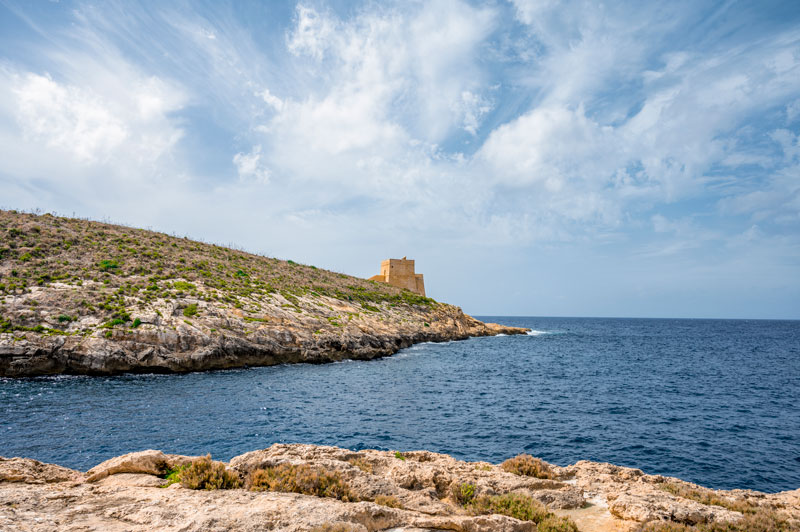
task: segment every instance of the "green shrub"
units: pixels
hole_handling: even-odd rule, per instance
[[[212,461],[210,455],[205,456],[193,461],[189,466],[177,473],[180,483],[184,488],[199,490],[232,489],[241,487],[241,481],[238,475],[232,472],[228,471],[223,463]]]
[[[397,451],[396,450],[394,454],[395,458],[402,460],[403,462],[404,460],[405,462],[406,458],[401,452]]]
[[[502,495],[481,496],[475,498],[467,504],[468,511],[474,515],[495,514],[506,515],[520,520],[531,521],[538,523],[553,515],[539,502],[526,495],[514,493],[509,493]]]
[[[195,289],[195,285],[191,283],[183,281],[176,281],[172,283],[172,287],[177,290],[184,291],[191,291]]]
[[[131,328],[138,328],[141,324],[142,322],[140,318],[135,318],[131,326]]]
[[[460,505],[464,506],[472,502],[475,497],[476,491],[476,485],[469,483],[459,483],[452,486],[451,493],[454,500]]]
[[[115,270],[119,268],[119,263],[115,258],[110,260],[103,260],[99,261],[98,266],[100,270],[106,272]]]
[[[27,252],[18,257],[21,262],[26,262],[31,260],[32,258],[31,254]]]
[[[71,322],[76,320],[76,317],[63,314],[59,315],[57,319],[60,323]]]
[[[508,459],[501,464],[501,468],[507,472],[522,476],[526,476],[544,479],[555,479],[557,476],[550,466],[539,458],[535,458],[527,454],[521,454],[513,458]]]
[[[180,473],[188,467],[188,465],[184,465],[171,469],[167,470],[162,477],[166,480],[165,484],[164,484],[159,487],[165,488],[173,484],[180,482]]]
[[[550,516],[546,517],[541,521],[537,523],[537,532],[580,532],[573,521],[566,517],[561,517],[551,514]]]
[[[187,307],[183,309],[183,315],[187,317],[191,317],[196,315],[198,312],[198,304],[194,303],[187,306]]]
[[[273,491],[299,493],[321,497],[328,497],[337,499],[347,502],[355,502],[359,499],[352,493],[348,484],[342,477],[339,472],[327,470],[319,467],[302,464],[297,465],[285,463],[277,466],[260,469],[253,472],[250,479],[250,489],[256,491]]]

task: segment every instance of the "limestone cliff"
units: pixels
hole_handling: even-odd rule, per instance
[[[476,336],[525,333],[524,329],[481,323],[457,308],[399,288],[308,266],[143,230],[82,220],[0,211],[0,376],[17,377],[63,373],[110,374],[125,372],[178,372],[299,362],[321,363],[346,359],[369,359],[389,355],[416,342],[453,340]]]
[[[668,531],[797,531],[800,523],[800,490],[771,494],[748,491],[715,491],[675,479],[644,474],[639,470],[585,461],[563,468],[528,459],[541,479],[525,468],[455,460],[450,456],[421,451],[399,453],[369,450],[357,452],[331,447],[277,444],[267,449],[238,456],[226,464],[149,450],[113,458],[84,473],[27,459],[0,459],[0,531],[100,530],[109,531],[323,531],[360,532],[384,530],[523,531],[557,532]],[[230,489],[196,490],[198,475],[184,475],[193,460],[232,478]]]

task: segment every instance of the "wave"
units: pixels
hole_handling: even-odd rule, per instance
[[[547,334],[551,334],[550,333],[549,331],[544,331],[532,329],[526,333],[527,335],[532,336],[538,336]]]

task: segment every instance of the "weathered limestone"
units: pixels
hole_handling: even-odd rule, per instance
[[[652,519],[689,523],[738,521],[742,514],[673,495],[661,489],[666,482],[706,489],[679,480],[644,474],[639,470],[585,461],[566,467],[551,466],[558,478],[543,480],[506,473],[498,466],[483,462],[463,462],[446,455],[420,451],[402,453],[368,450],[356,452],[333,447],[277,444],[267,449],[250,452],[232,459],[227,466],[244,478],[255,469],[284,463],[303,464],[338,472],[361,502],[348,502],[293,493],[253,492],[244,489],[203,491],[188,490],[177,484],[161,489],[165,468],[187,463],[192,458],[165,454],[158,451],[144,451],[113,458],[93,468],[87,474],[27,459],[0,459],[0,530],[11,532],[108,530],[113,531],[248,531],[265,530],[301,532],[339,524],[354,532],[393,530],[422,531],[426,530],[535,532],[535,524],[500,515],[473,516],[451,498],[451,487],[466,482],[473,484],[478,494],[522,493],[544,502],[553,513],[571,518],[582,532],[632,532],[641,521]],[[800,525],[800,490],[773,494],[736,490],[716,494],[779,512],[795,526]],[[400,508],[387,507],[372,501],[380,495],[396,499]]]
[[[370,277],[368,280],[382,282],[425,296],[425,292],[423,275],[415,273],[415,261],[404,257],[401,259],[388,259],[381,262],[381,274]]]

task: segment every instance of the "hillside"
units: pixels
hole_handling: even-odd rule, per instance
[[[515,334],[525,330],[480,323],[454,307],[395,287],[295,263],[155,232],[84,220],[0,210],[0,376],[26,376],[61,373],[108,374],[123,372],[175,372],[295,362],[324,362],[352,358],[368,359],[386,355],[419,341],[440,341],[500,333]]]

